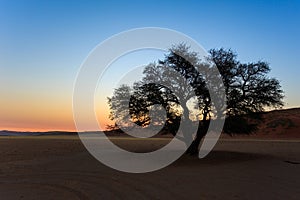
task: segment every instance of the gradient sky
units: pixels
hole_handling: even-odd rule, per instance
[[[26,0],[20,1],[14,0],[12,1],[0,1],[0,90],[1,94],[0,103],[0,129],[21,130],[74,130],[74,123],[72,117],[72,94],[74,81],[81,64],[93,48],[102,41],[115,34],[129,29],[143,27],[161,27],[177,30],[193,38],[206,49],[223,47],[232,49],[238,53],[238,59],[245,62],[263,60],[269,62],[272,70],[271,75],[279,79],[285,92],[286,107],[300,107],[300,80],[299,76],[300,72],[299,60],[300,52],[300,2],[294,1],[175,1],[58,1],[34,1]],[[105,109],[100,110],[100,114],[107,116]]]

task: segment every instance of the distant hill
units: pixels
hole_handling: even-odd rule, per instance
[[[300,137],[300,108],[290,108],[292,109],[287,109],[275,110],[262,113],[260,121],[260,124],[257,131],[249,135],[245,135],[241,134],[237,135],[233,135],[233,138],[261,138],[284,139],[294,139],[292,138],[299,139]],[[223,134],[222,137],[227,138],[231,136]]]
[[[25,132],[15,131],[4,130],[0,131],[0,136],[24,136],[26,135],[31,136],[48,135],[76,135],[77,133],[78,132],[73,132],[59,131],[55,131],[39,132]]]
[[[263,137],[289,138],[300,138],[300,108],[294,108],[290,109],[276,110],[272,111],[263,113],[262,118],[263,120],[259,127],[257,133],[254,135],[257,135]]]

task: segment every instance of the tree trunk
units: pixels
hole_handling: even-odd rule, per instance
[[[186,143],[187,147],[189,147],[189,145],[193,139],[192,137],[192,133],[191,133],[186,130],[190,130],[189,129],[192,125],[192,120],[189,119],[189,111],[186,105],[186,102],[185,102],[181,105],[183,108],[183,118],[184,122],[183,124],[185,125],[182,125],[184,142]]]
[[[210,120],[207,119],[208,113],[209,112],[204,112],[203,117],[203,121],[198,123],[200,124],[199,125],[196,136],[192,143],[187,150],[186,153],[190,155],[198,155],[199,153],[199,146],[202,139],[207,133],[210,121]]]

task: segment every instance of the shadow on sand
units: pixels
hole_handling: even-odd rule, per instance
[[[204,158],[200,159],[196,156],[194,156],[184,155],[175,162],[174,165],[215,165],[233,163],[239,162],[243,162],[257,160],[268,160],[272,159],[272,156],[268,155],[261,154],[247,153],[242,152],[224,151],[222,151],[216,150],[211,152]]]

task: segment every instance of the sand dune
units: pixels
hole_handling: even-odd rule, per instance
[[[0,178],[0,199],[300,199],[300,141],[284,141],[278,140],[268,141],[264,140],[222,139],[208,157],[201,160],[194,157],[184,156],[174,163],[163,169],[155,172],[142,174],[132,174],[120,172],[109,168],[96,160],[86,151],[77,136],[36,136],[32,137],[1,137],[0,142],[1,147]],[[140,145],[139,150],[143,149],[148,150],[163,145],[164,140],[154,140],[146,142],[141,140],[125,140],[115,139],[113,141],[134,151]]]

